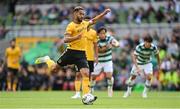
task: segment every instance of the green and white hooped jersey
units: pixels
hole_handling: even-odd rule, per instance
[[[104,53],[98,53],[98,60],[100,63],[112,61],[112,48],[107,49]],[[102,47],[111,43],[111,41],[115,38],[111,36],[106,36],[106,39],[102,40],[99,39],[98,42],[98,47]]]
[[[137,57],[137,60],[136,60],[138,64],[139,65],[143,65],[151,62],[151,56],[154,55],[158,54],[159,51],[158,50],[157,46],[153,44],[152,43],[150,48],[146,48],[144,47],[144,43],[140,43],[142,44],[137,45],[135,50],[134,53]]]

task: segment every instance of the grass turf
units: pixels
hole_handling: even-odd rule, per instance
[[[145,109],[174,109],[172,108],[180,109],[180,92],[150,92],[148,93],[148,97],[147,99],[143,99],[140,92],[133,92],[131,96],[127,98],[126,99],[122,98],[123,92],[114,92],[114,96],[112,98],[108,98],[107,96],[107,92],[106,91],[96,92],[95,93],[98,97],[97,101],[92,105],[83,105],[80,99],[77,100],[69,98],[75,93],[68,91],[59,91],[53,92],[55,91],[44,92],[40,92],[28,91],[26,92],[0,92],[0,108],[3,109],[45,109],[57,109],[61,108],[66,109],[71,109],[73,108],[78,109],[82,108],[87,109],[85,108],[102,109],[138,109],[136,108]]]

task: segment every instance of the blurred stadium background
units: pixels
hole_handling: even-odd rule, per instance
[[[161,66],[162,72],[157,73],[156,68],[157,63],[154,58],[152,61],[154,65],[154,78],[152,84],[152,90],[180,91],[180,1],[176,0],[72,0],[1,0],[0,3],[0,56],[1,60],[0,67],[0,90],[6,90],[6,68],[3,61],[4,57],[5,49],[9,46],[9,42],[12,38],[16,38],[17,44],[21,48],[23,56],[21,60],[21,69],[18,75],[19,80],[17,90],[74,90],[74,82],[75,74],[73,68],[68,68],[61,70],[56,74],[49,74],[45,65],[34,65],[34,60],[40,56],[48,55],[55,60],[59,57],[66,46],[62,42],[64,31],[71,18],[70,14],[74,6],[81,5],[85,7],[87,14],[92,17],[103,11],[106,8],[111,8],[112,12],[106,15],[104,20],[102,20],[93,27],[96,29],[102,26],[108,27],[108,34],[111,34],[119,40],[121,47],[114,50],[113,54],[114,70],[114,75],[115,81],[114,86],[114,90],[125,90],[126,86],[125,83],[129,75],[132,64],[130,54],[134,47],[141,42],[144,35],[149,33],[153,36],[155,45],[156,43],[160,50],[160,55],[162,62]],[[98,83],[97,84],[96,89],[101,90],[106,90],[106,80],[103,79],[105,75],[103,72],[97,79]],[[138,83],[134,89],[138,91],[143,89],[143,79],[137,78]]]

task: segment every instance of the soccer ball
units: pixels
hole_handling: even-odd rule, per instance
[[[83,94],[82,100],[83,104],[88,105],[92,105],[94,101],[95,101],[97,97],[89,93],[84,95]]]

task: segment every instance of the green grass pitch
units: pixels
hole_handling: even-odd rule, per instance
[[[76,100],[70,98],[74,93],[75,92],[65,91],[50,91],[46,92],[44,91],[40,92],[28,91],[26,92],[0,92],[0,109],[86,109],[90,108],[95,109],[180,109],[180,92],[150,92],[148,93],[148,97],[147,99],[143,99],[140,92],[133,92],[131,96],[127,98],[126,99],[122,98],[123,92],[114,92],[114,96],[112,98],[108,98],[107,96],[107,92],[105,91],[98,91],[94,93],[98,96],[98,97],[97,101],[92,105],[83,105],[80,99],[76,99]]]

